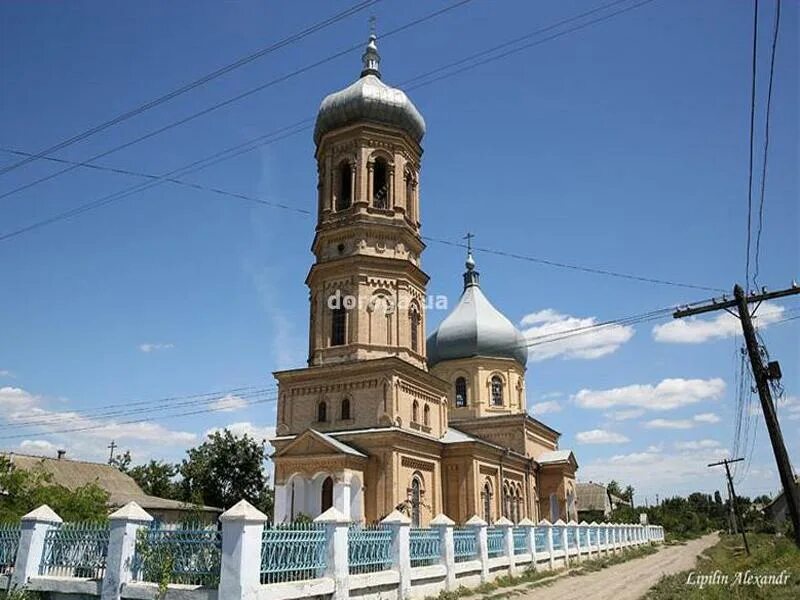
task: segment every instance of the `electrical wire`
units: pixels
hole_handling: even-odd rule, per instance
[[[175,121],[169,123],[122,144],[112,147],[81,162],[92,162],[149,139],[230,105],[280,83],[312,70],[359,49],[363,48],[363,43],[359,43],[342,50],[262,84]],[[472,1],[473,0],[460,0],[455,3],[416,19],[383,34],[382,38],[390,37],[411,27],[421,24]],[[77,169],[79,165],[72,165],[1,194],[0,200],[50,180]]]
[[[154,99],[118,115],[113,118],[31,155],[26,157],[22,160],[0,169],[0,175],[7,173],[42,158],[94,135],[164,103],[174,99],[221,76],[233,71],[275,51],[299,41],[380,2],[382,0],[366,0],[356,4],[301,31],[226,65]]]
[[[765,188],[767,173],[767,164],[768,160],[771,106],[777,42],[780,24],[781,8],[781,0],[776,0],[776,8],[772,42],[767,96],[765,112],[765,125],[760,190],[760,196],[758,218],[758,225],[756,239],[753,281],[754,287],[758,289],[758,282],[761,239],[763,227],[764,215]]]
[[[758,8],[759,4],[758,0],[754,0],[753,29],[752,52],[751,83],[750,116],[749,143],[749,166],[747,208],[747,227],[746,258],[745,291],[749,293],[750,279],[752,208],[753,165],[754,159],[754,141],[755,101],[757,70],[757,50],[758,28]]]

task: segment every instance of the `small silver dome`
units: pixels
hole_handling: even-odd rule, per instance
[[[479,356],[494,358],[510,358],[516,361],[522,366],[526,366],[528,355],[527,342],[525,338],[508,319],[493,306],[483,293],[479,284],[479,275],[475,269],[475,263],[470,252],[467,261],[467,270],[464,274],[465,287],[457,306],[443,321],[427,340],[427,356],[429,367],[443,361]]]
[[[327,96],[322,102],[317,116],[313,140],[318,144],[324,134],[336,129],[361,121],[372,121],[401,128],[419,143],[425,134],[425,121],[415,106],[403,91],[389,86],[382,81],[379,68],[380,57],[377,51],[376,37],[372,34],[362,58],[363,67],[360,78],[348,87]]]

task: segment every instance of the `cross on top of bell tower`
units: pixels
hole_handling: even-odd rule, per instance
[[[373,75],[379,78],[381,77],[380,70],[380,56],[378,52],[376,42],[377,38],[376,31],[376,20],[375,16],[371,16],[369,22],[370,33],[368,42],[364,53],[362,56],[362,70],[360,76]]]

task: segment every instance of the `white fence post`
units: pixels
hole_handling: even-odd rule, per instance
[[[268,517],[245,500],[242,500],[218,517],[222,524],[222,552],[218,596],[227,600],[257,600],[261,585],[261,554],[263,538],[264,524],[268,521]]]
[[[489,582],[488,554],[487,523],[475,514],[470,519],[466,521],[465,526],[473,528],[476,538],[478,557],[481,563],[481,576],[480,574],[481,583]]]
[[[18,550],[15,564],[15,568],[11,578],[11,587],[22,587],[28,582],[30,578],[38,574],[45,547],[45,536],[50,529],[62,523],[62,519],[47,505],[43,505],[21,518],[21,527]]]
[[[411,593],[410,537],[410,527],[411,519],[407,516],[397,510],[394,510],[380,522],[381,524],[390,527],[393,533],[392,542],[393,567],[399,572],[399,586],[398,599],[404,600],[410,597]]]
[[[540,527],[544,527],[546,530],[546,549],[548,553],[549,557],[549,569],[553,570],[555,566],[554,561],[553,534],[553,528],[550,522],[546,519],[542,519],[539,524]]]
[[[108,517],[110,524],[108,548],[105,571],[102,585],[101,600],[120,600],[122,586],[133,579],[134,559],[138,531],[152,522],[153,518],[135,502],[129,502],[125,506],[113,513]]]
[[[349,600],[349,558],[348,535],[350,520],[334,507],[331,507],[313,520],[317,523],[323,523],[325,527],[327,548],[326,553],[326,567],[325,576],[333,579],[335,587],[330,600]]]
[[[508,558],[509,562],[508,567],[508,572],[510,576],[516,576],[516,567],[514,549],[513,529],[514,523],[507,518],[502,516],[494,522],[494,527],[501,529],[503,533],[503,539],[504,553]]]
[[[452,591],[456,589],[454,536],[453,531],[454,521],[445,515],[440,513],[430,522],[430,526],[438,531],[440,542],[440,564],[444,566],[446,570],[446,578],[445,587],[447,591]]]

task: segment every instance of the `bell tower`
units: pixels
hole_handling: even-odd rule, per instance
[[[395,356],[426,370],[424,334],[427,275],[419,267],[424,244],[420,236],[418,183],[425,123],[417,109],[403,92],[381,81],[380,58],[373,33],[362,56],[362,70],[358,80],[346,88],[325,98],[319,110],[314,135],[318,176],[318,202],[316,231],[312,247],[315,259],[306,280],[310,293],[309,366],[320,366]]]

